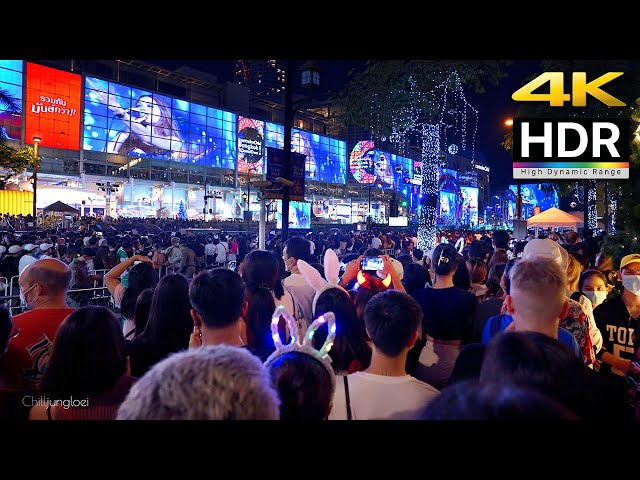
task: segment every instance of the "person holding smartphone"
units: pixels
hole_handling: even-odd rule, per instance
[[[398,272],[388,255],[363,255],[352,261],[346,265],[344,273],[340,280],[339,285],[347,289],[357,277],[358,272],[362,270],[365,275],[375,275],[375,278],[379,281],[390,275],[391,285],[388,287],[399,291],[405,291],[405,289]],[[370,249],[367,253],[376,253],[370,251],[375,249]]]

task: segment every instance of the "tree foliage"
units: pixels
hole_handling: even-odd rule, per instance
[[[18,150],[4,144],[0,144],[0,168],[4,169],[8,171],[8,176],[18,175],[33,166],[35,160],[39,168],[42,160],[39,156],[36,160],[34,150],[32,146],[26,146]]]
[[[457,71],[460,79],[478,93],[484,92],[487,84],[498,84],[506,75],[504,68],[509,62],[504,61],[414,60],[373,61],[369,60],[362,71],[357,74],[333,100],[343,111],[343,121],[345,125],[359,126],[369,130],[374,137],[378,138],[391,132],[394,118],[398,118],[409,109],[420,110],[423,115],[433,114],[433,102],[428,93],[447,79],[450,73]],[[420,97],[413,95],[412,91],[421,93]]]

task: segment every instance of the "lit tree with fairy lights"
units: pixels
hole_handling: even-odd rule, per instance
[[[184,202],[181,199],[179,206],[178,214],[178,219],[181,220],[188,220],[188,218]]]
[[[458,151],[458,145],[475,155],[475,136],[477,128],[477,111],[466,101],[462,87],[466,83],[474,87],[477,92],[484,92],[483,84],[487,82],[497,84],[504,75],[501,69],[506,62],[456,61],[389,61],[385,62],[369,62],[364,70],[357,75],[353,79],[335,100],[343,107],[345,124],[365,127],[371,134],[372,138],[387,139],[397,145],[401,155],[410,144],[416,144],[421,152],[422,168],[422,179],[418,242],[419,248],[427,250],[435,246],[438,191],[438,169],[441,161],[446,160],[446,152],[453,154]]]

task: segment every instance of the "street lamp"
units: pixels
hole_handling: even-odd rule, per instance
[[[37,230],[37,205],[36,201],[37,187],[38,156],[38,144],[42,141],[41,137],[35,136],[32,139],[34,143],[34,156],[33,163],[34,161],[33,170],[33,199],[32,214],[33,218],[34,226]]]

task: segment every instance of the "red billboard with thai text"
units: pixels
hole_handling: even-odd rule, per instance
[[[81,76],[67,72],[27,62],[26,76],[25,143],[33,145],[33,137],[41,137],[40,146],[72,150],[79,150],[80,140],[80,128]]]

